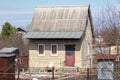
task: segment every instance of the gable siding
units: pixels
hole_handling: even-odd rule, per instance
[[[91,24],[90,24],[90,19],[88,18],[88,24],[85,32],[85,37],[82,44],[82,65],[83,67],[87,67],[87,66],[90,65],[90,59],[89,59],[91,57],[92,58],[91,54],[92,54],[92,41],[94,40],[92,38]],[[88,55],[88,43],[90,43],[90,48],[89,48],[90,50],[89,51],[91,51],[89,52],[90,53],[90,55]],[[92,59],[91,59],[91,66],[92,66]],[[86,64],[86,63],[88,63]],[[87,65],[87,64],[89,64]]]

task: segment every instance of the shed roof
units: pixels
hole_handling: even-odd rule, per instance
[[[0,57],[9,57],[16,56],[16,54],[0,54]]]
[[[65,39],[80,39],[83,33],[83,31],[78,31],[80,32],[28,32],[26,36],[25,34],[25,38],[32,39],[40,39],[38,38],[43,39],[62,39],[60,38]]]
[[[18,49],[18,48],[13,47],[7,48],[6,47],[2,49],[1,48],[0,53],[11,53]]]
[[[97,60],[108,60],[112,59],[115,60],[116,59],[116,55],[114,54],[97,54],[96,57]]]

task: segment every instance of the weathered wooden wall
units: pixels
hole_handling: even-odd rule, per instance
[[[0,58],[0,80],[15,80],[15,57],[13,56],[14,57],[4,58]]]
[[[47,67],[49,63],[49,62],[53,62],[55,63],[55,67],[58,67],[59,68],[64,66],[65,56],[65,44],[75,44],[75,66],[77,67],[81,67],[81,58],[82,60],[81,53],[81,41],[79,40],[32,40],[30,41],[29,54],[29,67]],[[58,56],[52,56],[50,55],[51,51],[51,44],[58,44]],[[38,56],[38,44],[45,44],[45,56]]]

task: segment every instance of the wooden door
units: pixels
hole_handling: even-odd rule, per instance
[[[68,66],[74,66],[75,62],[75,45],[66,45],[65,48],[66,51],[65,56],[65,65]]]

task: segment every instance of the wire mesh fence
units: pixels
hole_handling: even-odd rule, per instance
[[[52,68],[46,67],[30,67],[26,70],[22,69],[22,66],[21,69],[19,65],[19,68],[17,65],[15,69],[15,73],[6,72],[6,70],[4,70],[1,72],[0,73],[0,80],[3,80],[1,79],[5,80],[5,78],[11,78],[7,76],[13,76],[13,74],[16,80],[33,80],[35,78],[39,80],[94,80],[98,80],[98,70],[102,68],[97,68],[97,65],[96,68],[87,68],[71,67],[65,67],[65,66],[60,68],[54,67],[54,71]],[[120,80],[120,63],[117,63],[117,64],[114,71],[116,79],[119,80]],[[14,79],[10,79],[13,80],[14,80]],[[103,72],[105,72],[104,70]],[[53,78],[54,76],[54,79]]]
[[[31,70],[29,69],[26,71],[21,71],[19,75],[18,73],[19,72],[13,73],[3,73],[5,72],[0,73],[0,80],[4,78],[4,79],[6,78],[10,78],[6,76],[15,75],[15,79],[18,80],[33,80],[33,78],[37,78],[35,79],[39,80],[98,80],[98,68],[93,68],[89,69],[91,68],[84,69],[82,68],[78,70],[80,71],[74,72],[66,72],[58,71],[54,71],[54,74],[52,72],[52,70],[48,72],[49,71],[43,70],[46,68],[42,69],[44,68],[31,68]],[[120,68],[119,68],[115,71],[116,75],[116,79],[119,80],[120,80]],[[54,75],[54,79],[53,78],[53,74]],[[19,76],[19,79],[18,77]]]
[[[93,68],[89,69],[91,68],[84,69],[82,68],[78,70],[80,71],[74,72],[69,72],[71,71],[67,72],[62,72],[62,70],[60,71],[55,71],[54,69],[54,74],[53,74],[51,69],[51,71],[47,71],[46,68],[31,68],[26,71],[21,71],[18,75],[18,72],[14,73],[0,73],[0,79],[4,78],[2,77],[6,78],[6,76],[15,75],[15,79],[18,80],[33,80],[33,78],[37,78],[35,79],[40,80],[98,80],[98,68]],[[119,80],[120,80],[120,68],[118,68],[115,73],[116,73],[116,79]],[[53,75],[54,75],[54,79],[53,79]]]

